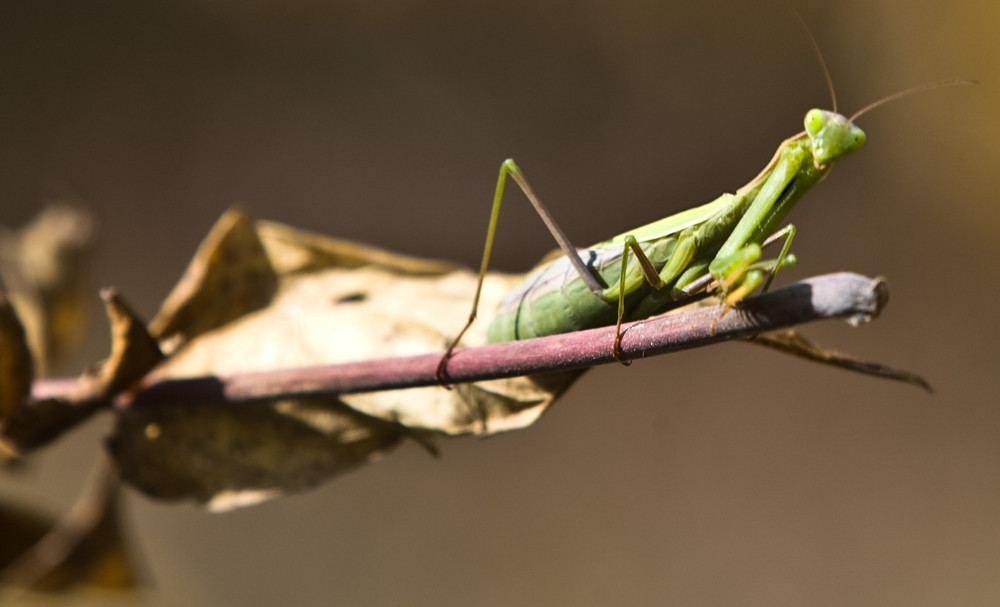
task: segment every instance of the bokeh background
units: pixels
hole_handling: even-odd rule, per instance
[[[805,333],[827,345],[926,374],[937,394],[820,367],[736,343],[590,372],[534,428],[488,440],[449,440],[437,461],[414,444],[307,494],[220,516],[129,494],[126,517],[153,587],[123,604],[166,605],[830,605],[881,606],[996,605],[1000,600],[1000,324],[997,312],[999,206],[1000,5],[993,1],[902,0],[794,2],[826,56],[844,111],[912,85],[942,78],[976,78],[982,85],[938,90],[896,102],[863,118],[870,145],[835,169],[793,214],[800,265],[782,279],[846,269],[889,277],[893,301],[879,321],[856,330],[837,322],[809,327]],[[734,190],[755,174],[810,107],[830,105],[820,69],[791,11],[779,1],[625,1],[260,1],[193,0],[186,2],[0,2],[0,223],[27,222],[50,192],[75,192],[103,222],[98,283],[115,286],[149,318],[217,216],[234,202],[258,216],[419,255],[477,263],[500,160],[513,155],[574,240],[584,245]],[[78,492],[108,425],[105,417],[48,449],[28,471],[0,482],[3,495],[60,512]],[[514,194],[504,211],[495,259],[498,270],[524,271],[554,246],[537,219]],[[103,322],[97,315],[85,352],[61,371],[68,374],[107,351]]]

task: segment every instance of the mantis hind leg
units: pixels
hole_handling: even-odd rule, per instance
[[[551,214],[543,204],[528,183],[523,173],[512,159],[506,159],[501,165],[495,189],[490,217],[476,289],[470,314],[466,323],[449,345],[439,361],[435,374],[436,379],[440,385],[447,387],[447,364],[459,342],[476,319],[483,283],[488,269],[507,177],[511,178],[517,183],[557,242],[560,248],[574,266],[589,289],[603,299],[604,288],[589,270],[569,240],[555,222]]]

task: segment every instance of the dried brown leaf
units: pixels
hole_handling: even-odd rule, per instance
[[[427,260],[400,254],[369,245],[352,241],[332,238],[274,222],[259,220],[255,225],[259,236],[278,275],[286,275],[337,268],[353,268],[373,266],[407,275],[440,275],[461,268],[460,264],[439,260]]]
[[[0,536],[3,540],[0,544],[0,572],[4,571],[8,566],[39,541],[55,524],[54,518],[35,509],[9,503],[3,500],[0,504]]]
[[[106,290],[102,295],[111,326],[111,356],[92,371],[85,372],[71,390],[57,396],[22,399],[20,406],[6,420],[0,429],[7,450],[22,455],[49,443],[87,419],[97,411],[110,406],[112,397],[140,379],[163,359],[156,342],[149,334],[143,324],[113,290]]]
[[[8,450],[23,454],[47,444],[90,417],[95,412],[109,406],[112,397],[146,375],[163,357],[155,341],[146,330],[144,325],[117,294],[109,289],[102,293],[111,328],[111,356],[92,371],[85,372],[71,390],[57,396],[23,399],[20,406],[0,428]]]
[[[428,277],[402,275],[377,267],[334,269],[286,278],[271,306],[202,337],[184,347],[153,373],[149,380],[260,371],[429,353],[442,350],[466,318],[477,276],[466,270],[457,270],[444,275]],[[459,386],[449,391],[440,386],[341,396],[343,402],[367,414],[411,428],[452,434],[491,433],[529,426],[579,373],[535,378],[520,377]],[[481,304],[487,310],[511,287],[518,277],[493,274],[484,283]],[[463,340],[469,346],[485,344],[485,323],[476,323]]]
[[[331,239],[271,223],[260,223],[260,240],[246,236],[247,218],[227,212],[203,244],[183,282],[173,292],[163,310],[185,310],[155,324],[161,335],[185,334],[188,339],[143,381],[147,385],[162,379],[250,372],[440,351],[468,316],[476,275],[448,263],[411,258],[364,245]],[[535,378],[517,378],[464,385],[450,391],[440,387],[323,398],[208,404],[195,398],[121,409],[110,445],[124,479],[150,495],[166,499],[194,498],[220,510],[309,488],[331,476],[371,460],[408,435],[423,439],[428,431],[448,434],[489,433],[529,426],[580,373],[574,372]],[[249,257],[251,274],[279,276],[278,289],[265,301],[266,290],[253,290],[254,306],[213,311],[211,300],[230,296],[212,285],[220,280],[193,279],[189,276],[238,276]],[[493,306],[519,277],[491,274],[485,286],[481,306]],[[485,326],[479,323],[465,339],[469,345],[485,342]],[[212,322],[172,320],[194,314],[205,306]],[[267,260],[280,270],[262,269]]]
[[[149,324],[149,332],[163,342],[169,339],[175,346],[251,312],[265,307],[270,301],[277,286],[277,277],[251,221],[238,209],[231,209],[222,215],[200,246],[181,279],[164,301],[158,314]]]
[[[131,589],[138,584],[129,551],[124,543],[117,500],[118,484],[114,470],[105,461],[70,510],[61,520],[56,521],[27,509],[8,506],[0,506],[0,534],[4,539],[0,553],[0,586],[51,593],[71,591],[81,585],[110,589]]]
[[[21,405],[30,392],[32,379],[34,375],[32,357],[27,344],[25,332],[14,309],[2,291],[0,291],[0,430],[5,428],[7,421]]]
[[[45,365],[77,345],[83,336],[91,303],[91,269],[96,238],[96,223],[90,213],[72,203],[49,204],[30,224],[15,232],[0,229],[0,284],[4,285],[25,326],[39,375],[44,375]]]
[[[99,404],[90,400],[80,404],[71,399],[61,398],[46,398],[42,399],[27,399],[14,415],[10,417],[3,430],[0,440],[3,444],[3,451],[19,456],[23,456],[50,443],[67,431],[75,427],[87,419],[100,408]]]
[[[749,343],[768,347],[801,358],[822,364],[885,379],[889,379],[911,384],[932,393],[933,390],[928,381],[918,374],[909,371],[898,369],[876,362],[862,360],[854,356],[827,349],[809,340],[794,330],[787,330],[782,332],[759,335],[744,339]]]
[[[175,403],[167,407],[136,407],[120,412],[109,446],[124,479],[152,497],[163,499],[192,499],[207,503],[210,509],[221,511],[252,504],[288,493],[308,489],[335,475],[372,460],[398,443],[406,432],[399,426],[365,416],[331,399],[259,402],[233,407],[195,401]]]
[[[134,312],[114,289],[105,289],[101,293],[109,320],[111,331],[111,354],[108,360],[103,363],[97,376],[99,386],[98,391],[105,398],[124,390],[140,379],[164,359],[157,342],[149,333],[144,323]]]

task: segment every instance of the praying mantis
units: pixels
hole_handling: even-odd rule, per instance
[[[441,358],[437,371],[438,382],[447,385],[447,364],[457,344],[477,317],[480,294],[489,263],[507,178],[515,181],[558,243],[560,256],[545,260],[501,301],[486,334],[490,343],[518,340],[616,324],[615,340],[609,345],[618,361],[629,365],[620,352],[622,322],[646,318],[683,304],[700,294],[717,294],[721,300],[720,317],[759,288],[766,291],[778,270],[797,262],[790,249],[796,230],[793,224],[782,224],[794,206],[810,189],[826,177],[834,164],[865,146],[867,136],[854,120],[884,103],[928,89],[957,84],[973,84],[967,80],[938,81],[914,87],[877,100],[848,117],[838,113],[834,87],[818,44],[808,35],[825,77],[832,101],[832,110],[812,109],[805,114],[804,130],[784,140],[766,166],[750,181],[734,193],[726,193],[711,201],[634,229],[582,250],[574,247],[546,209],[513,159],[503,161],[495,190],[476,292],[467,322]],[[761,260],[762,248],[777,242],[783,243],[776,258]]]

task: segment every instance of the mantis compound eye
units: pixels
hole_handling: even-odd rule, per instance
[[[804,122],[805,129],[810,136],[813,137],[817,136],[825,124],[827,119],[826,114],[823,110],[813,109],[806,114]]]

